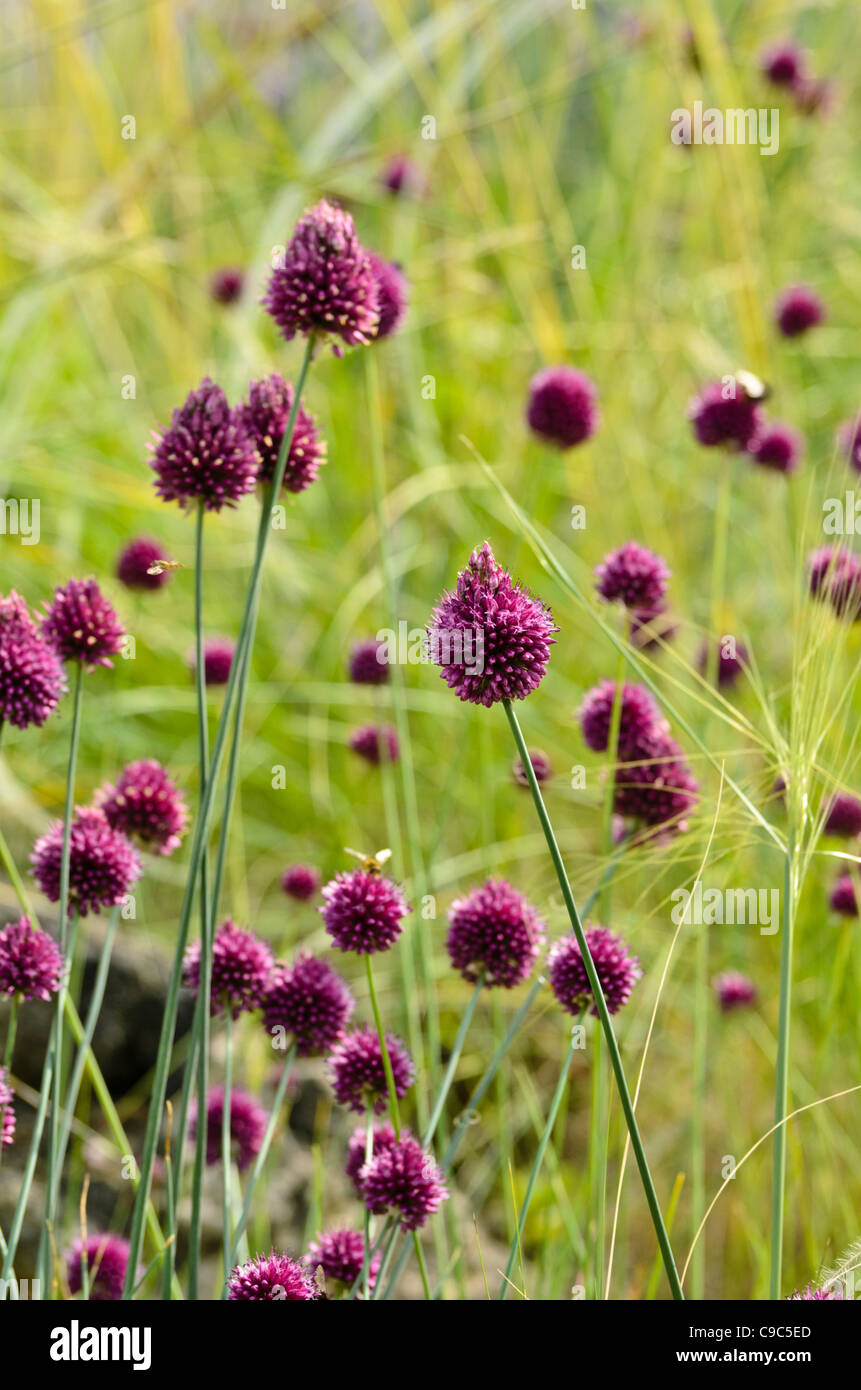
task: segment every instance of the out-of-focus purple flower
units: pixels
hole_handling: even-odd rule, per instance
[[[23,1000],[47,1000],[59,990],[64,968],[64,959],[57,945],[47,932],[32,924],[30,917],[24,916],[0,929],[0,994],[11,997],[18,996]]]
[[[467,567],[459,574],[455,593],[445,591],[433,613],[433,624],[428,630],[430,658],[441,670],[442,677],[463,701],[490,706],[502,700],[521,700],[536,689],[545,675],[556,631],[549,607],[523,590],[497,562],[487,541],[471,554]]]
[[[723,446],[745,450],[761,428],[761,417],[758,401],[750,396],[744,384],[734,377],[707,383],[689,405],[688,413],[698,442],[707,447]]]
[[[308,953],[301,953],[293,965],[277,965],[272,972],[263,1002],[263,1025],[272,1036],[280,1028],[294,1038],[298,1055],[304,1057],[327,1053],[344,1037],[346,1025],[355,1007],[355,999],[343,979],[328,963]]]
[[[389,668],[386,655],[386,644],[373,638],[358,642],[351,651],[349,662],[349,678],[357,684],[370,684],[374,685],[386,683],[389,679]]]
[[[230,1122],[231,1152],[240,1171],[245,1169],[260,1151],[265,1133],[267,1118],[266,1113],[247,1092],[232,1087],[230,1099]],[[222,1158],[222,1128],[224,1116],[224,1086],[217,1085],[210,1088],[207,1095],[206,1136],[206,1163],[211,1166],[220,1163]],[[194,1140],[197,1130],[197,1105],[195,1101],[192,1109],[189,1125],[190,1138]]]
[[[12,589],[7,597],[0,597],[0,723],[7,722],[20,729],[33,725],[41,727],[56,708],[67,687],[64,670],[59,656],[40,631],[32,617],[23,598]]]
[[[360,1125],[353,1131],[348,1142],[348,1149],[345,1173],[352,1183],[359,1197],[363,1199],[363,1172],[365,1165],[366,1143],[367,1138],[365,1125]],[[388,1122],[373,1125],[373,1154],[380,1154],[397,1143],[397,1136],[392,1125]],[[401,1128],[401,1138],[412,1137],[411,1132],[406,1128]]]
[[[727,1012],[752,1004],[756,1000],[757,994],[756,988],[748,978],[735,971],[729,971],[723,973],[715,978],[713,985],[721,1010]]]
[[[506,881],[490,880],[464,897],[456,899],[449,910],[449,928],[446,945],[453,966],[467,980],[474,983],[481,977],[487,987],[513,988],[528,977],[545,938],[544,925],[529,902]]]
[[[630,639],[633,646],[640,650],[651,650],[671,640],[678,628],[678,624],[669,612],[667,603],[663,600],[656,604],[630,610]]]
[[[14,1109],[14,1092],[8,1081],[8,1073],[4,1067],[0,1067],[0,1152],[5,1147],[9,1147],[13,1144],[16,1120]]]
[[[369,253],[360,244],[351,215],[323,199],[300,219],[281,263],[273,269],[263,304],[288,341],[298,334],[337,337],[347,346],[365,345],[375,337],[379,321],[379,287]],[[338,357],[344,351],[337,343],[333,349]]]
[[[752,442],[749,451],[754,462],[760,466],[787,474],[795,471],[799,465],[804,450],[804,442],[801,436],[789,426],[779,421],[763,427],[762,431]]]
[[[379,726],[372,723],[356,729],[350,736],[349,747],[371,765],[378,766],[385,758],[389,763],[397,762],[399,755],[399,745],[395,729],[389,725]]]
[[[284,893],[288,896],[300,901],[307,901],[316,894],[320,885],[320,875],[317,869],[312,866],[300,864],[288,867],[283,874],[281,880],[281,886]]]
[[[824,305],[812,289],[803,285],[794,285],[785,290],[779,297],[775,305],[774,312],[775,321],[781,333],[786,337],[796,337],[823,322],[826,316]]]
[[[722,689],[733,687],[749,666],[749,657],[745,644],[737,642],[728,643],[724,637],[717,642],[717,676],[718,686]],[[697,667],[704,676],[707,671],[709,656],[708,643],[702,643],[697,658]]]
[[[563,450],[576,446],[591,437],[598,429],[599,417],[596,386],[585,374],[567,366],[545,368],[530,381],[526,416],[529,427],[537,436]]]
[[[586,928],[586,940],[606,1002],[608,1011],[613,1015],[627,1002],[634,986],[642,976],[638,958],[629,955],[623,939],[601,924]],[[580,948],[573,933],[556,941],[548,954],[549,975],[552,990],[561,1007],[570,1014],[578,1016],[591,1001],[590,1012],[597,1017],[598,1012]]]
[[[837,430],[837,445],[855,471],[861,472],[861,412],[856,417],[843,423]]]
[[[179,845],[188,823],[189,813],[185,799],[161,764],[156,759],[145,759],[126,765],[115,786],[106,786],[99,796],[98,803],[110,825],[130,838],[136,837],[147,847],[163,855],[170,855]]]
[[[858,904],[854,879],[851,874],[845,874],[838,878],[831,892],[829,901],[832,910],[843,916],[858,917]]]
[[[97,807],[77,808],[70,827],[69,878],[68,904],[70,912],[75,910],[83,917],[104,907],[119,906],[142,873],[140,858],[123,833],[110,825],[102,810]],[[59,902],[63,835],[63,821],[58,819],[35,844],[31,856],[32,871],[43,894],[52,902]]]
[[[85,670],[92,671],[98,666],[112,667],[111,657],[121,652],[126,633],[113,607],[101,592],[94,578],[84,580],[72,579],[58,588],[42,619],[42,634],[63,661],[79,661]]]
[[[803,115],[829,114],[836,104],[837,91],[831,80],[809,77],[798,82],[793,93],[797,108]]]
[[[597,593],[607,602],[620,602],[629,610],[653,607],[664,599],[667,581],[671,574],[661,557],[634,541],[629,541],[605,557],[595,570]]]
[[[381,183],[387,191],[395,195],[403,193],[418,195],[424,191],[425,185],[424,175],[417,165],[406,155],[396,154],[391,157],[380,176]]]
[[[319,1235],[316,1241],[311,1242],[305,1261],[311,1270],[320,1268],[327,1279],[335,1283],[337,1291],[345,1291],[351,1288],[363,1270],[365,1246],[363,1232],[347,1228],[339,1228]],[[369,1261],[367,1281],[369,1291],[373,1289],[381,1261],[381,1253],[377,1252]]]
[[[322,890],[324,905],[320,910],[328,933],[339,950],[371,955],[389,949],[401,934],[403,919],[412,910],[397,884],[390,877],[361,867],[347,872],[339,872]]]
[[[269,484],[274,478],[277,464],[295,398],[294,386],[277,373],[272,373],[269,377],[249,383],[248,400],[237,408],[244,427],[252,440],[258,456],[258,481]],[[283,476],[283,488],[294,494],[302,493],[316,479],[326,458],[326,444],[318,435],[315,419],[299,404]]]
[[[206,686],[218,686],[228,684],[235,650],[235,644],[226,638],[214,638],[205,642],[203,655],[204,661],[204,678]],[[195,669],[195,656],[193,652],[188,661],[193,673]]]
[[[844,1294],[838,1286],[818,1287],[808,1285],[802,1290],[794,1292],[790,1297],[790,1301],[802,1300],[806,1301],[843,1300]]]
[[[379,1037],[375,1029],[365,1026],[351,1031],[334,1047],[328,1060],[330,1077],[337,1102],[359,1114],[373,1108],[374,1113],[381,1114],[388,1104],[388,1089]],[[405,1095],[415,1077],[415,1068],[404,1042],[393,1033],[386,1033],[386,1045],[391,1065],[397,1099]]]
[[[83,1282],[82,1268],[85,1261],[88,1272],[89,1292],[89,1301],[119,1301],[122,1297],[129,1256],[129,1243],[121,1237],[107,1233],[96,1233],[88,1237],[85,1243],[79,1239],[65,1252],[64,1261],[69,1292],[74,1296],[82,1292]]]
[[[657,704],[646,688],[640,685],[625,683],[622,687],[619,718],[618,750],[623,756],[628,749],[638,747],[662,720]],[[617,689],[615,681],[606,680],[585,693],[577,714],[585,742],[590,749],[597,752],[608,751],[612,714]]]
[[[216,931],[213,943],[210,1001],[210,1013],[213,1017],[229,1009],[234,1020],[242,1011],[251,1011],[261,1006],[267,990],[274,962],[271,950],[259,937],[228,919]],[[183,962],[183,982],[196,999],[200,986],[201,944],[199,940],[188,945]]]
[[[861,800],[851,794],[837,793],[827,802],[824,826],[824,832],[835,836],[851,838],[861,834]]]
[[[210,283],[210,293],[215,302],[224,306],[231,306],[241,298],[245,278],[242,270],[235,267],[224,267],[219,269],[212,275]]]
[[[157,566],[169,559],[168,554],[158,542],[148,537],[142,536],[133,539],[127,544],[118,557],[116,569],[117,578],[128,588],[149,591],[159,590],[171,581],[172,573],[171,569],[160,569],[155,572],[150,572]]]
[[[686,831],[687,824],[686,816],[691,813],[696,803],[698,785],[685,761],[683,752],[677,743],[662,727],[658,728],[625,753],[626,761],[617,769],[614,790],[614,811],[619,815],[640,821],[650,827],[661,827],[662,833],[669,834]]]
[[[402,1136],[395,1143],[375,1156],[364,1171],[363,1186],[365,1206],[373,1215],[392,1210],[398,1214],[401,1230],[418,1231],[449,1195],[442,1172],[433,1159],[414,1138]]]
[[[388,262],[372,253],[370,259],[377,279],[379,308],[379,323],[374,337],[379,340],[392,336],[402,327],[407,312],[408,296],[408,288],[406,279],[399,265]]]
[[[781,41],[770,45],[762,52],[760,59],[760,66],[763,73],[774,85],[792,90],[805,78],[807,62],[805,52],[797,45],[788,41]]]
[[[282,1254],[277,1254],[273,1251],[268,1256],[259,1255],[232,1270],[227,1280],[228,1301],[316,1301],[322,1297],[307,1266]]]
[[[551,761],[547,754],[540,750],[530,749],[528,755],[536,780],[541,785],[550,780],[553,775],[553,769]],[[517,756],[512,765],[512,772],[515,780],[521,787],[529,787],[529,781],[526,769],[521,758]]]
[[[861,562],[853,552],[837,547],[821,547],[809,555],[807,564],[811,597],[828,601],[837,616],[852,621],[857,621],[861,616]]]
[[[222,389],[207,376],[196,390],[191,391],[182,406],[175,409],[169,426],[161,434],[155,433],[151,466],[156,474],[155,490],[163,501],[174,501],[185,507],[199,502],[208,510],[219,512],[224,506],[235,507],[242,496],[254,490],[258,467],[256,451],[238,409],[231,409]]]

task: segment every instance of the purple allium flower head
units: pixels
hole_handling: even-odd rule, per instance
[[[637,746],[626,751],[626,763],[617,769],[614,792],[614,809],[618,815],[639,820],[650,826],[661,826],[666,832],[683,831],[687,828],[686,816],[694,809],[698,785],[685,761],[682,749],[660,725]]]
[[[856,621],[861,617],[861,562],[853,552],[836,547],[821,547],[809,555],[807,562],[810,593],[812,597],[828,601],[838,617]]]
[[[175,409],[169,427],[155,437],[151,465],[157,476],[155,488],[162,501],[176,501],[183,507],[199,501],[208,510],[219,512],[224,506],[235,507],[241,497],[254,490],[258,466],[255,447],[238,409],[231,409],[223,390],[207,377],[196,390],[191,391],[182,406]]]
[[[207,686],[226,685],[229,679],[235,650],[234,643],[225,638],[212,638],[204,643],[204,679]],[[193,672],[195,668],[195,656],[193,652],[190,657],[190,665]]]
[[[536,780],[540,785],[550,780],[553,775],[553,769],[551,761],[547,754],[540,750],[530,749],[528,755]],[[512,765],[512,773],[515,780],[521,787],[529,787],[529,781],[526,769],[521,758],[517,756]]]
[[[242,1011],[252,1011],[261,1005],[267,990],[274,962],[269,946],[250,931],[227,919],[217,929],[213,943],[210,1006],[210,1014],[214,1017],[228,1008],[235,1020]],[[196,998],[200,987],[201,942],[197,940],[187,947],[183,965],[183,982]]]
[[[487,987],[513,988],[528,977],[545,938],[544,925],[529,902],[506,881],[489,879],[485,884],[453,902],[449,912],[449,928],[446,945],[453,966],[468,981],[476,983],[481,976]]]
[[[424,189],[424,176],[416,164],[405,155],[401,154],[396,154],[389,160],[380,177],[383,187],[389,192],[396,195],[405,192],[419,195]]]
[[[241,297],[244,285],[244,273],[240,268],[227,266],[219,269],[212,275],[210,283],[210,293],[214,301],[225,306],[229,306],[237,302]]]
[[[258,478],[260,482],[271,482],[274,478],[278,459],[295,397],[293,385],[275,372],[267,378],[249,383],[248,401],[237,408],[246,430],[252,440],[259,459]],[[302,493],[315,480],[326,457],[326,443],[318,437],[315,419],[299,404],[283,477],[283,488],[294,494]]]
[[[351,1030],[333,1049],[328,1060],[331,1081],[337,1102],[358,1113],[371,1109],[378,1115],[386,1109],[388,1101],[388,1089],[379,1037],[376,1030],[366,1026]],[[398,1036],[392,1033],[386,1033],[386,1045],[390,1060],[397,1098],[402,1099],[415,1078],[415,1068],[406,1046]]]
[[[742,382],[732,378],[708,383],[690,403],[687,416],[692,422],[695,435],[699,443],[710,447],[719,446],[746,449],[761,427],[761,418],[758,402],[750,396]]]
[[[111,826],[102,810],[97,807],[83,807],[76,810],[70,830],[69,885],[69,911],[76,910],[82,917],[91,912],[98,913],[101,908],[120,905],[142,872],[139,856],[124,834]],[[32,871],[43,894],[52,902],[59,902],[63,835],[63,821],[58,819],[35,844],[31,856]]]
[[[855,471],[861,472],[861,412],[856,417],[843,423],[837,430],[837,445]]]
[[[314,1282],[313,1275],[305,1265],[282,1254],[277,1254],[273,1251],[268,1256],[260,1255],[233,1269],[227,1280],[228,1301],[315,1301],[321,1298],[321,1293]]]
[[[110,658],[122,650],[125,631],[113,607],[101,592],[94,578],[84,580],[70,579],[66,585],[57,588],[42,620],[42,633],[63,661],[79,661],[88,672],[99,666],[113,666]]]
[[[0,928],[0,996],[19,996],[24,1000],[47,1000],[59,990],[64,967],[63,956],[53,939],[39,927],[33,926],[29,917],[25,916]]]
[[[371,1213],[379,1215],[391,1209],[398,1213],[401,1228],[406,1231],[417,1231],[449,1196],[442,1171],[416,1139],[402,1135],[393,1145],[376,1154],[362,1175],[365,1206]]]
[[[620,601],[627,609],[639,609],[656,605],[664,598],[670,573],[661,557],[634,541],[629,541],[605,557],[595,570],[597,593],[607,602]]]
[[[379,322],[375,336],[376,341],[394,335],[402,326],[407,313],[408,288],[406,279],[399,265],[388,262],[372,253],[370,259],[377,282],[378,290]]]
[[[556,628],[549,607],[523,590],[497,562],[487,541],[471,554],[467,567],[459,574],[455,593],[445,591],[433,613],[433,624],[428,630],[430,659],[441,668],[442,677],[463,701],[490,706],[502,700],[521,700],[536,689],[545,675]]]
[[[7,597],[0,597],[0,723],[7,722],[20,729],[33,725],[41,727],[55,709],[66,688],[65,673],[59,656],[40,631],[29,612],[25,601],[13,589]]]
[[[169,855],[179,846],[190,816],[185,799],[161,764],[156,759],[145,759],[126,765],[115,786],[106,786],[100,795],[98,803],[110,825],[130,838],[137,838],[146,846],[163,855]]]
[[[804,77],[806,69],[806,56],[803,50],[795,44],[788,41],[783,41],[767,46],[760,58],[760,66],[763,73],[774,85],[793,90]]]
[[[281,879],[281,886],[284,893],[288,896],[300,901],[307,901],[316,894],[320,885],[320,875],[317,869],[312,866],[301,864],[289,866],[284,872]]]
[[[379,765],[384,757],[389,763],[397,762],[399,755],[399,744],[395,729],[389,725],[380,726],[369,724],[356,729],[350,736],[349,747],[366,761],[375,766]]]
[[[586,941],[605,997],[608,1010],[613,1015],[628,1001],[634,986],[643,975],[637,958],[630,956],[622,939],[608,928],[595,924],[585,930]],[[560,1007],[577,1017],[594,997],[577,940],[572,933],[554,943],[547,955],[551,987]],[[590,1012],[598,1017],[597,1005],[591,1002]]]
[[[327,931],[338,949],[363,954],[372,954],[389,949],[401,933],[403,918],[412,910],[397,884],[390,878],[378,872],[361,867],[347,872],[339,872],[322,890],[324,905],[320,910]]]
[[[733,640],[730,645],[724,637],[717,642],[717,678],[719,689],[732,688],[749,665],[749,657],[747,649],[743,643]],[[698,652],[697,665],[700,672],[705,675],[707,671],[709,656],[708,643],[703,643]]]
[[[751,1004],[756,1000],[757,994],[756,988],[748,978],[735,971],[728,971],[716,977],[713,984],[722,1012],[728,1012]]]
[[[383,684],[389,680],[389,669],[386,657],[386,645],[374,637],[360,642],[354,646],[349,659],[349,676],[352,681],[359,684]]]
[[[836,102],[837,92],[833,83],[827,79],[808,77],[798,81],[793,91],[796,107],[803,115],[827,114],[832,110]]]
[[[117,557],[116,576],[127,588],[151,591],[160,589],[170,582],[172,572],[168,568],[156,573],[149,572],[155,565],[169,559],[168,554],[158,542],[148,537],[143,536],[132,539]]]
[[[590,379],[581,372],[566,366],[547,368],[536,375],[530,383],[526,417],[530,429],[539,437],[564,450],[582,443],[596,432],[599,421],[596,388]]]
[[[775,305],[774,314],[775,321],[781,333],[786,337],[797,337],[822,322],[826,316],[823,303],[813,290],[803,284],[790,287],[780,295]]]
[[[655,604],[630,610],[630,639],[633,646],[640,650],[651,650],[669,641],[677,631],[678,625],[670,614],[665,599]]]
[[[661,714],[651,694],[642,685],[625,683],[622,688],[619,721],[618,747],[621,755],[631,748],[639,747],[661,721]],[[606,679],[585,694],[577,714],[585,742],[595,752],[606,752],[608,747],[613,707],[616,697],[616,682]]]
[[[787,425],[779,421],[764,426],[751,443],[749,450],[754,462],[763,467],[787,474],[796,471],[802,456],[804,445],[801,436]]]
[[[838,1286],[818,1287],[808,1285],[802,1290],[797,1291],[792,1294],[789,1301],[801,1300],[806,1301],[843,1300],[844,1296],[843,1292]]]
[[[861,834],[861,800],[850,794],[837,793],[827,802],[824,829],[825,833],[841,837],[854,837]]]
[[[13,1143],[16,1121],[14,1109],[14,1092],[8,1081],[8,1074],[5,1068],[0,1067],[0,1152],[5,1147],[10,1147]]]
[[[321,1268],[326,1278],[345,1290],[351,1288],[362,1271],[364,1262],[364,1237],[362,1232],[349,1228],[342,1228],[320,1234],[316,1241],[311,1242],[305,1261],[310,1269]],[[368,1278],[368,1289],[373,1289],[381,1261],[381,1251],[369,1261]]]
[[[360,243],[351,216],[339,207],[323,200],[302,216],[285,252],[283,263],[274,268],[262,303],[288,341],[298,334],[333,335],[349,346],[365,345],[375,337],[379,321],[379,286],[370,256]],[[335,344],[334,353],[341,357],[343,349]]]
[[[88,1271],[90,1301],[119,1301],[122,1297],[129,1256],[129,1244],[124,1238],[107,1233],[98,1233],[88,1236],[85,1244],[79,1239],[65,1252],[64,1260],[69,1291],[73,1296],[82,1292],[82,1266],[85,1259]]]
[[[831,909],[841,915],[851,917],[858,917],[858,903],[855,886],[855,882],[851,874],[845,874],[838,878],[831,892],[829,900]]]
[[[267,1118],[266,1113],[247,1092],[232,1087],[230,1099],[230,1129],[231,1143],[235,1148],[235,1157],[238,1169],[243,1171],[260,1151],[265,1133]],[[206,1139],[206,1164],[212,1166],[222,1162],[222,1129],[224,1114],[224,1086],[214,1085],[207,1094]],[[190,1115],[189,1129],[191,1140],[195,1138],[197,1130],[197,1105],[195,1101]]]
[[[352,1183],[359,1197],[363,1199],[363,1173],[365,1166],[366,1140],[367,1138],[365,1125],[360,1125],[353,1131],[348,1142],[348,1149],[345,1173]],[[373,1125],[373,1152],[375,1156],[389,1149],[397,1143],[398,1138],[392,1125],[388,1122]],[[406,1128],[401,1128],[401,1138],[412,1137],[411,1132]]]
[[[267,991],[263,1001],[263,1025],[271,1035],[277,1029],[283,1029],[295,1039],[298,1055],[302,1057],[327,1053],[344,1037],[346,1025],[355,1007],[353,995],[342,978],[328,963],[308,953],[299,954],[293,965],[277,965],[271,974]]]

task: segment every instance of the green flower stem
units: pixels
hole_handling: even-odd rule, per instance
[[[234,1022],[231,1006],[225,1008],[225,1056],[221,1140],[222,1170],[223,1240],[224,1279],[229,1275],[232,1252],[232,1230],[231,1194],[232,1180],[231,1153],[231,1110],[233,1075],[233,1042]],[[198,1128],[206,1130],[206,1109],[199,1111]]]
[[[0,1277],[7,1282],[14,1277],[13,1266],[33,1179],[53,1082],[53,1051],[50,1047],[46,1053],[41,1080],[38,1107],[18,1198],[6,1243],[5,1255]]]
[[[47,1291],[47,1298],[52,1298],[53,1279],[51,1241],[61,1177],[59,1158],[61,1095],[63,1076],[63,1039],[62,1021],[66,1000],[71,997],[69,985],[76,946],[79,920],[75,911],[65,937],[65,951],[66,971],[56,998],[56,1009],[49,1048],[52,1055],[52,1095],[50,1115],[48,1164],[46,1172],[44,1217],[40,1235],[37,1263],[43,1288]]]
[[[130,1297],[134,1286],[134,1272],[140,1258],[145,1207],[149,1196],[153,1166],[165,1097],[175,1030],[182,966],[198,879],[209,828],[215,789],[222,761],[241,671],[243,681],[247,680],[249,667],[245,663],[245,650],[251,651],[261,588],[263,562],[270,530],[272,501],[279,496],[297,415],[314,348],[314,337],[309,337],[296,383],[293,403],[268,497],[262,508],[254,559],[234,659],[225,692],[224,702],[192,840],[188,877],[179,920],[174,961],[168,988],[145,1133],[141,1166],[141,1181],[132,1215],[129,1258],[124,1297]]]
[[[382,1058],[388,1093],[388,1103],[392,1124],[396,1137],[400,1139],[401,1129],[398,1103],[392,1066],[388,1050],[385,1033],[375,988],[370,954],[365,954],[365,960],[367,977],[372,1010],[380,1044]]]
[[[790,811],[790,822],[787,828],[787,850],[785,859],[778,1026],[778,1040],[775,1085],[775,1129],[773,1149],[771,1247],[769,1296],[773,1301],[781,1298],[786,1162],[786,1126],[788,1091],[794,913],[794,831]]]
[[[360,1276],[365,1300],[368,1301],[370,1296],[371,1235],[371,1213],[366,1207],[364,1212],[363,1235],[363,1262]],[[373,1159],[374,1145],[374,1110],[369,1108],[366,1119],[366,1137],[364,1159],[364,1165],[366,1169]]]
[[[17,1031],[17,1025],[21,995],[15,994],[12,998],[11,1003],[2,1065],[7,1070],[11,1067]]]
[[[296,1056],[295,1042],[287,1052],[262,1142],[251,1171],[241,1211],[234,1228],[232,1248],[229,1257],[227,1274],[234,1266],[240,1241],[246,1230],[255,1189],[262,1172],[270,1149]],[[221,1297],[226,1298],[226,1285]]]
[[[516,715],[509,701],[504,699],[503,704],[516,746],[526,772],[538,816],[558,879],[573,931],[577,940],[603,1030],[625,1119],[668,1279],[674,1298],[680,1301],[684,1296],[643,1146],[610,1016],[599,977],[594,965],[552,826],[547,813]]]
[[[449,1092],[456,1072],[468,1030],[484,987],[483,970],[462,1017],[436,1101],[422,1140],[423,1147],[427,1148],[433,1140]]]

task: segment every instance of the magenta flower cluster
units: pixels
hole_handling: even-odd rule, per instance
[[[38,1000],[47,1001],[59,991],[64,969],[64,961],[61,951],[49,934],[39,927],[32,924],[30,917],[25,916],[0,928],[0,995],[17,996],[26,1001]]]
[[[586,928],[585,937],[609,1012],[613,1015],[628,1001],[634,986],[643,975],[637,958],[630,955],[621,937],[605,926],[594,925]],[[554,943],[548,955],[550,984],[558,1003],[569,1014],[579,1016],[588,1005],[592,1014],[599,1014],[580,947],[575,936],[570,934]]]
[[[371,1109],[378,1115],[385,1110],[389,1097],[385,1068],[379,1036],[376,1030],[365,1026],[351,1030],[333,1049],[328,1060],[330,1078],[337,1102],[358,1114]],[[415,1066],[403,1041],[393,1033],[386,1033],[386,1043],[397,1099],[401,1100],[415,1080]]]
[[[467,980],[474,983],[481,979],[487,987],[500,986],[510,990],[529,976],[545,938],[544,924],[528,901],[506,881],[491,879],[464,897],[456,899],[449,910],[449,928],[446,945],[453,966]]]
[[[154,759],[145,759],[130,764],[124,769],[115,785],[104,788],[98,799],[98,804],[110,825],[130,838],[136,838],[145,846],[164,856],[172,854],[179,845],[188,823],[189,813],[185,799],[161,764]]]
[[[0,721],[21,729],[33,725],[40,728],[54,711],[66,689],[66,680],[61,660],[43,629],[39,629],[23,599],[13,589],[7,597],[0,598]]]
[[[257,936],[228,919],[216,931],[212,947],[210,1012],[213,1017],[228,1011],[235,1020],[242,1011],[252,1011],[260,1007],[267,991],[274,962],[270,947]],[[183,982],[196,999],[200,988],[201,944],[199,940],[190,944],[186,950],[183,967]]]
[[[325,961],[308,953],[301,953],[293,965],[278,965],[272,971],[262,1003],[264,1028],[273,1035],[280,1029],[295,1041],[297,1054],[302,1057],[328,1053],[344,1037],[345,1029],[355,1007],[354,997],[340,975]]]
[[[248,1167],[261,1149],[266,1127],[267,1114],[246,1091],[232,1087],[230,1097],[230,1133],[232,1154],[240,1171]],[[224,1087],[216,1085],[210,1088],[207,1096],[206,1117],[206,1162],[210,1167],[222,1161],[222,1129],[224,1118]],[[198,1119],[196,1102],[194,1102],[190,1120],[189,1133],[192,1140],[196,1137]]]
[[[320,910],[327,931],[338,949],[368,955],[387,950],[395,943],[403,928],[403,920],[411,910],[399,887],[387,876],[363,867],[347,872],[339,872],[322,890],[324,905]]]
[[[70,579],[65,586],[59,586],[42,619],[42,634],[63,661],[80,663],[84,670],[91,671],[99,666],[112,667],[111,657],[121,653],[126,633],[114,609],[102,592],[94,578],[84,580]]]
[[[260,1255],[233,1269],[227,1279],[228,1301],[316,1301],[323,1296],[314,1281],[312,1273],[306,1265],[283,1254],[278,1254],[273,1251],[268,1256]]]
[[[121,904],[143,872],[139,855],[122,832],[112,826],[101,807],[79,807],[71,821],[69,847],[69,906],[82,916]],[[52,902],[59,902],[64,829],[62,820],[56,820],[45,835],[36,840],[31,856],[32,871],[41,892]]]

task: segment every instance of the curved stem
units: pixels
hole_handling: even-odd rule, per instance
[[[771,1248],[769,1296],[773,1301],[781,1297],[786,1161],[786,1121],[787,1116],[794,914],[794,851],[793,828],[791,822],[787,829],[787,851],[785,861],[778,1028],[778,1043],[775,1085],[775,1127],[773,1154]]]

